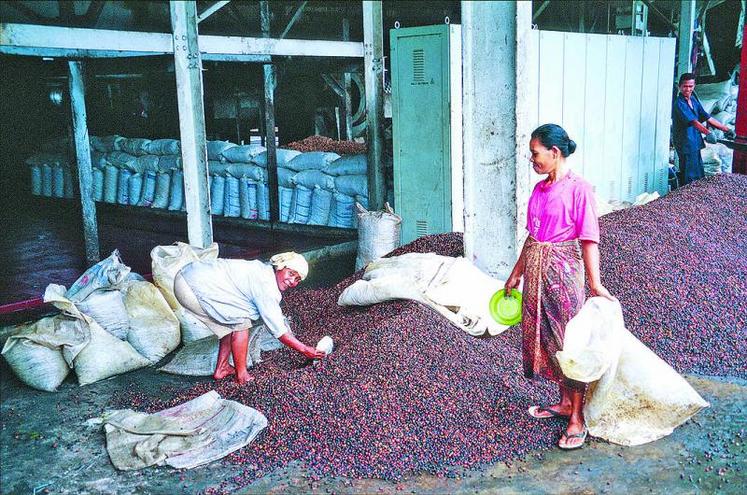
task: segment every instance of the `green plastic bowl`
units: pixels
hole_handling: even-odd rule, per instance
[[[489,310],[491,315],[495,321],[503,325],[512,326],[521,322],[522,312],[522,293],[516,289],[512,289],[510,294],[507,298],[503,288],[492,295],[489,305]]]

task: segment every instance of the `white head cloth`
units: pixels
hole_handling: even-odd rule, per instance
[[[307,277],[309,269],[308,263],[302,255],[294,252],[287,252],[283,253],[277,254],[270,258],[270,261],[277,271],[284,268],[288,268],[298,273],[303,281]]]

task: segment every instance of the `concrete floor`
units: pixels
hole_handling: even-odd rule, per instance
[[[291,466],[272,473],[236,493],[418,493],[429,494],[452,493],[660,493],[677,494],[743,493],[747,482],[747,467],[744,444],[747,440],[747,381],[689,376],[689,381],[712,405],[666,438],[645,446],[623,447],[593,440],[581,451],[565,452],[557,450],[536,453],[523,460],[487,466],[477,470],[462,472],[454,479],[420,476],[396,483],[377,480],[315,479],[298,466]],[[81,388],[69,380],[55,393],[38,392],[21,385],[4,362],[0,366],[0,427],[1,491],[5,494],[53,493],[58,494],[155,494],[198,493],[238,473],[235,466],[220,461],[182,473],[169,468],[151,468],[134,472],[118,472],[112,466],[105,451],[105,439],[102,427],[89,425],[86,420],[99,416],[117,395],[126,390],[154,392],[165,385],[184,387],[209,378],[190,378],[167,375],[151,369],[143,369]]]

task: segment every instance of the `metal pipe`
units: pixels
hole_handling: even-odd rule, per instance
[[[288,23],[286,27],[279,37],[280,39],[284,39],[290,30],[298,20],[301,16],[305,7],[308,2],[304,0],[298,7],[294,14]]]
[[[675,76],[675,81],[683,73],[691,72],[692,68],[691,63],[692,44],[693,32],[693,25],[695,17],[696,5],[696,0],[682,0],[681,4],[680,15],[678,30],[678,54],[677,73]]]
[[[222,1],[218,1],[209,7],[203,12],[198,15],[197,20],[197,24],[203,21],[223,7],[230,3],[230,0],[224,0]]]
[[[364,54],[365,87],[367,130],[368,162],[368,181],[369,205],[371,210],[381,210],[384,206],[386,193],[383,162],[382,163],[383,147],[383,71],[384,67],[383,54],[383,36],[382,27],[383,21],[382,4],[378,1],[364,0],[363,5]]]

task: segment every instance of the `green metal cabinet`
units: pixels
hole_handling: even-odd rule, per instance
[[[390,30],[392,97],[394,189],[396,210],[402,217],[401,242],[406,243],[424,235],[463,229],[461,131],[461,36],[460,25],[443,25],[395,29]]]

